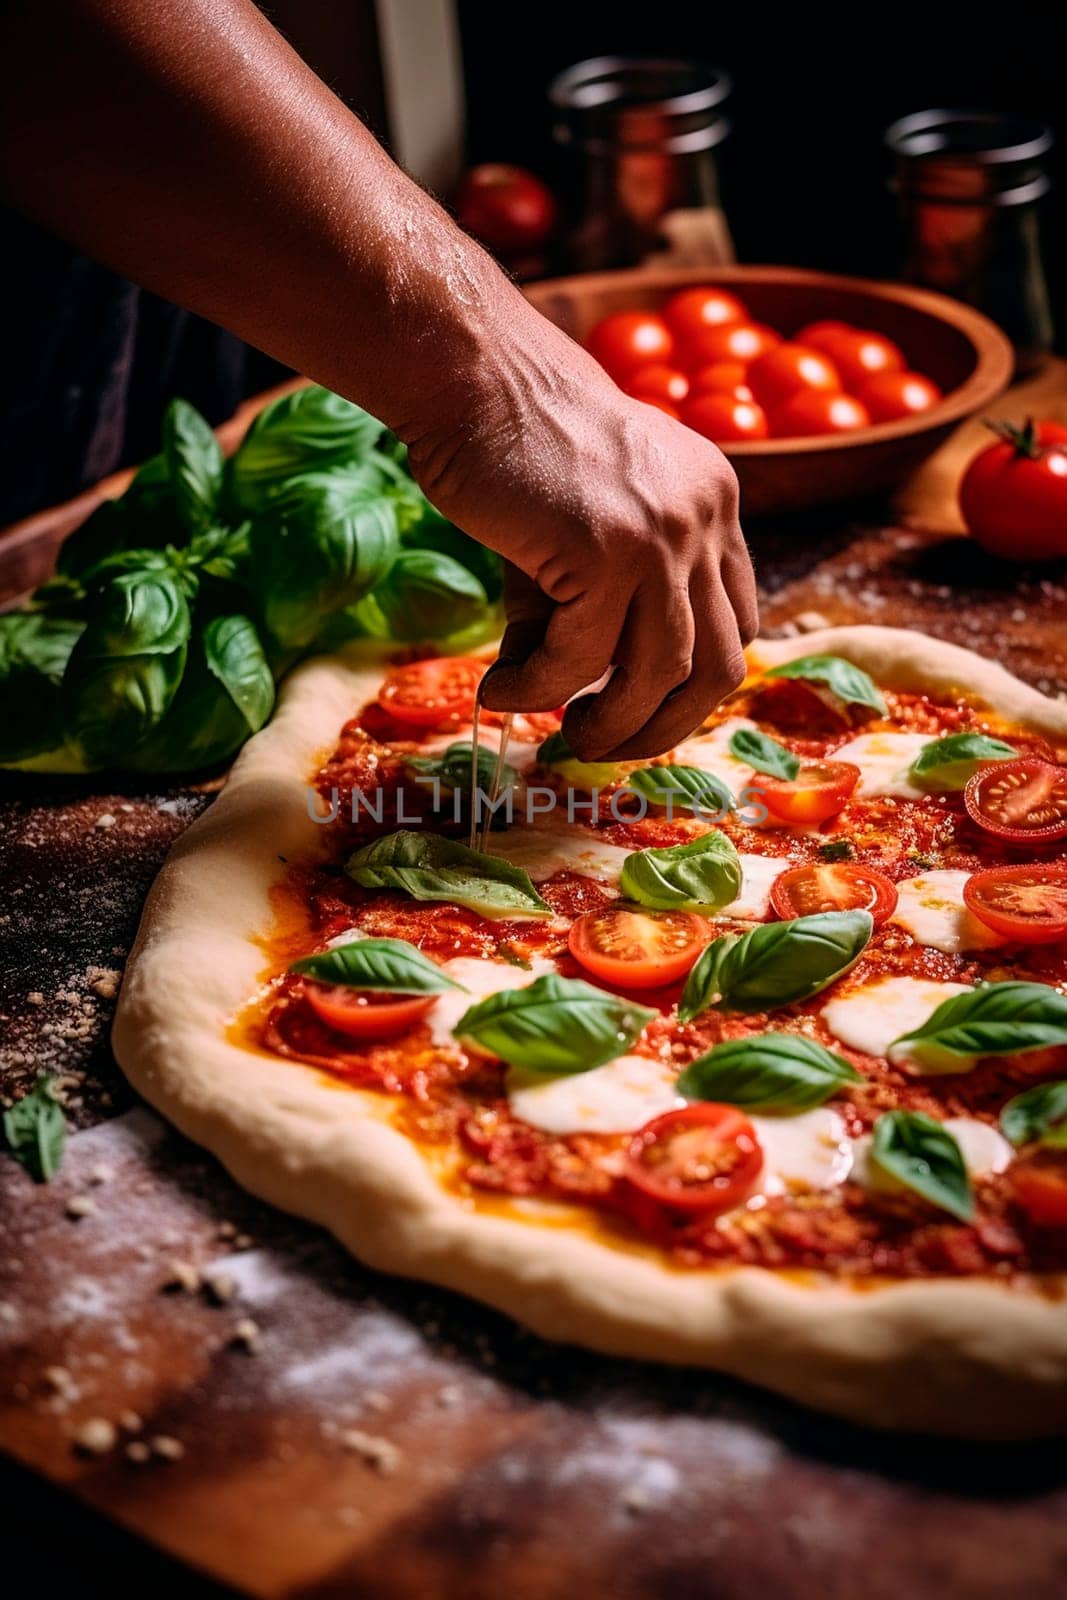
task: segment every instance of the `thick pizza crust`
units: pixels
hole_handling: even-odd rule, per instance
[[[497,1307],[544,1336],[616,1355],[717,1368],[844,1417],[879,1426],[983,1438],[1012,1438],[1054,1433],[1067,1428],[1067,1307],[1057,1299],[1058,1283],[926,1279],[857,1290],[810,1275],[781,1275],[755,1268],[674,1269],[652,1251],[611,1244],[575,1212],[573,1226],[537,1223],[537,1203],[478,1207],[441,1187],[418,1149],[389,1125],[387,1099],[345,1088],[312,1068],[249,1050],[226,1038],[228,1024],[261,982],[264,954],[255,939],[271,925],[270,889],[291,861],[317,849],[322,835],[308,814],[308,779],[347,718],[378,689],[384,658],[353,654],[306,663],[287,682],[274,721],[244,749],[220,798],[174,847],[150,895],[123,985],[114,1031],[115,1054],[134,1086],[187,1135],[213,1152],[245,1188],[281,1208],[320,1223],[370,1267],[436,1282]],[[970,652],[903,630],[858,626],[754,645],[751,658],[764,666],[818,651],[848,656],[888,686],[959,688],[1009,718],[1067,736],[1067,710]]]

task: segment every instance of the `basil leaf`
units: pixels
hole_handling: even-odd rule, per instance
[[[210,619],[201,635],[191,642],[182,681],[164,717],[151,735],[124,756],[125,764],[136,770],[159,772],[179,771],[212,766],[234,753],[268,719],[274,704],[274,678],[251,619],[237,614]]]
[[[924,1113],[896,1110],[882,1114],[874,1125],[870,1157],[872,1165],[883,1174],[964,1222],[971,1221],[974,1205],[970,1182],[959,1143],[943,1125]]]
[[[977,733],[962,733],[934,740],[924,746],[910,768],[908,777],[918,788],[938,792],[961,791],[982,762],[1013,759],[1019,753],[1010,745],[1001,740]]]
[[[181,584],[163,559],[156,556],[161,565],[143,563],[131,571],[112,572],[104,577],[94,598],[94,612],[79,643],[81,656],[94,659],[149,654],[167,654],[187,643],[191,629],[191,619],[187,601]],[[141,552],[133,552],[133,557],[142,562]]]
[[[548,973],[524,988],[503,990],[468,1008],[453,1030],[457,1038],[472,1040],[479,1048],[521,1068],[548,1073],[575,1073],[595,1068],[625,1052],[657,1013],[587,984]]]
[[[275,690],[273,677],[253,622],[245,615],[233,614],[214,618],[206,624],[203,636],[204,657],[209,670],[223,687],[242,716],[249,732],[255,732],[269,720],[274,705]]]
[[[736,899],[741,887],[742,873],[737,851],[731,840],[721,832],[711,831],[701,837],[676,846],[647,849],[631,853],[623,863],[619,884],[621,896],[642,905],[658,909],[716,910]]]
[[[883,716],[887,710],[884,699],[868,674],[844,658],[831,655],[813,655],[795,659],[770,669],[764,675],[769,678],[799,679],[823,684],[836,699],[844,703],[861,705]]]
[[[267,629],[284,649],[302,649],[312,642],[327,616],[359,600],[391,569],[398,546],[394,502],[379,488],[347,473],[334,480],[318,473],[310,486],[296,479],[286,486],[294,496],[276,502],[253,523],[250,537],[251,575]]]
[[[0,692],[4,710],[0,718],[0,763],[16,762],[62,746],[64,739],[59,688],[70,656],[85,624],[36,612],[0,615]]]
[[[470,786],[473,745],[470,741],[459,741],[450,745],[439,756],[427,757],[410,756],[405,758],[405,765],[418,775],[438,779],[443,786],[451,790],[468,791]],[[476,760],[475,784],[488,794],[491,789],[497,761],[496,752],[484,745],[479,744]],[[520,780],[517,770],[505,762],[501,768],[500,783],[502,792],[517,786]]]
[[[1067,996],[1045,984],[1020,981],[1008,981],[980,985],[970,992],[951,997],[936,1008],[921,1026],[893,1041],[887,1053],[888,1060],[914,1062],[928,1073],[966,1072],[980,1057],[1019,1053],[1067,1044]]]
[[[1001,1130],[1010,1143],[1018,1147],[1035,1141],[1060,1146],[1067,1143],[1067,1081],[1059,1081],[1040,1084],[1016,1096],[1005,1104],[1000,1115]]]
[[[498,555],[463,532],[439,513],[430,503],[414,481],[405,476],[395,491],[404,504],[398,514],[401,527],[401,541],[405,547],[429,550],[448,557],[472,572],[481,584],[490,602],[498,601],[502,592],[502,561]]]
[[[819,1106],[845,1084],[862,1081],[862,1076],[845,1060],[804,1035],[780,1033],[767,1033],[723,1042],[687,1066],[677,1081],[677,1091],[688,1098],[715,1101],[741,1106],[758,1112],[779,1113],[797,1112]]]
[[[651,803],[675,810],[679,803],[697,813],[706,812],[718,818],[725,816],[735,806],[735,799],[728,787],[718,776],[695,767],[680,765],[658,765],[639,769],[630,774],[626,785]]]
[[[780,743],[756,729],[740,728],[732,734],[729,743],[731,753],[758,771],[790,781],[796,778],[801,766],[800,759]]]
[[[615,782],[618,776],[618,767],[613,763],[583,763],[575,756],[562,732],[557,731],[546,738],[539,747],[537,753],[537,762],[556,771],[571,785],[590,791],[606,787]]]
[[[830,840],[818,846],[817,853],[822,860],[828,862],[844,861],[851,859],[855,856],[855,848],[851,840],[847,836]]]
[[[456,902],[489,918],[520,916],[552,916],[551,907],[540,897],[526,872],[502,860],[432,833],[401,830],[359,849],[346,864],[345,871],[358,884],[370,888],[401,890],[420,900]]]
[[[42,1076],[33,1088],[4,1112],[2,1120],[3,1133],[9,1153],[38,1182],[47,1182],[58,1173],[64,1151],[67,1131],[63,1113],[55,1097],[53,1080]]]
[[[355,611],[370,634],[405,641],[437,640],[464,630],[484,618],[488,602],[485,589],[472,572],[448,556],[431,550],[403,549],[387,573]]]
[[[193,535],[212,526],[217,521],[225,467],[224,457],[218,441],[207,422],[195,408],[182,399],[173,399],[163,417],[163,455],[181,521],[187,531]]]
[[[386,938],[369,938],[355,941],[296,961],[288,970],[324,983],[374,992],[425,995],[465,989],[418,949],[402,940]]]
[[[686,982],[678,1014],[681,1021],[689,1021],[708,1008],[742,1012],[757,1012],[811,997],[822,990],[853,965],[869,941],[874,923],[868,911],[825,912],[781,922],[758,925],[742,935],[724,935],[713,941],[699,957]]]
[[[384,426],[358,406],[315,384],[280,399],[258,414],[231,463],[229,479],[231,496],[240,508],[253,512],[264,509],[279,481],[305,471],[326,468],[361,457],[374,446]]]

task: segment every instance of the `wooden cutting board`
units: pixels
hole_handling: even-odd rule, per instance
[[[886,1437],[831,1421],[714,1374],[617,1362],[541,1342],[463,1298],[364,1271],[321,1234],[245,1198],[215,1164],[133,1102],[106,1047],[115,989],[147,886],[172,840],[211,800],[211,787],[97,792],[86,782],[5,779],[0,794],[0,1090],[10,1098],[42,1067],[63,1074],[72,1136],[60,1178],[38,1188],[12,1163],[0,1160],[0,1445],[37,1478],[13,1468],[0,1483],[5,1521],[33,1550],[37,1589],[114,1593],[115,1571],[160,1593],[217,1593],[205,1576],[260,1596],[374,1596],[376,1600],[527,1600],[794,1597],[941,1600],[1060,1597],[1067,1589],[1067,1472],[1059,1445],[977,1447]],[[985,563],[959,541],[945,489],[975,435],[951,443],[909,489],[892,526],[823,516],[803,526],[752,530],[768,630],[855,619],[918,626],[985,651],[1050,692],[1067,693],[1067,595],[1064,572],[1025,573]],[[1067,366],[1058,365],[1034,405],[1067,418]],[[75,1444],[88,1422],[114,1430],[114,1445],[95,1456]],[[122,1538],[118,1524],[172,1554],[174,1566]],[[49,1496],[43,1480],[71,1492],[100,1522]]]

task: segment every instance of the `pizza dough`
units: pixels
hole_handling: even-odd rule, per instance
[[[420,1149],[391,1127],[388,1098],[337,1085],[313,1067],[248,1048],[228,1038],[228,1026],[261,982],[264,957],[257,939],[271,923],[270,890],[290,860],[318,851],[322,835],[309,810],[310,777],[350,715],[377,692],[386,660],[356,649],[337,658],[311,660],[288,679],[275,718],[243,751],[219,800],[175,845],[149,897],[125,978],[114,1030],[115,1056],[136,1089],[188,1136],[214,1153],[243,1187],[281,1208],[320,1223],[369,1266],[438,1283],[494,1305],[549,1339],[573,1342],[613,1355],[714,1367],[844,1417],[879,1426],[981,1438],[1014,1438],[1056,1433],[1067,1427],[1067,1308],[1061,1298],[1065,1280],[919,1279],[853,1288],[810,1272],[779,1274],[753,1267],[675,1268],[650,1246],[609,1243],[575,1210],[573,1227],[559,1225],[567,1209],[551,1202],[552,1227],[539,1227],[536,1204],[481,1211],[443,1189]],[[1050,700],[972,652],[905,630],[846,626],[787,640],[755,642],[749,658],[761,668],[815,652],[845,655],[886,686],[961,694],[1037,731],[1067,737],[1067,706]]]

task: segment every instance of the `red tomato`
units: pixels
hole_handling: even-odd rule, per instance
[[[849,332],[857,332],[852,325],[840,320],[823,319],[804,326],[792,336],[792,342],[820,349],[820,340],[828,334],[844,331]]]
[[[679,370],[663,364],[651,364],[640,368],[629,377],[623,386],[628,394],[636,398],[663,401],[673,406],[684,400],[688,394],[690,386],[688,378]]]
[[[311,1006],[321,1020],[332,1029],[353,1038],[372,1040],[390,1038],[414,1026],[431,1008],[438,996],[406,995],[360,991],[342,986],[327,985],[305,980],[305,993]]]
[[[719,1212],[735,1206],[748,1195],[761,1173],[764,1157],[755,1130],[748,1118],[734,1106],[708,1102],[698,1102],[656,1118],[633,1136],[626,1156],[625,1177],[641,1194],[673,1209],[690,1213]]]
[[[714,363],[729,362],[749,363],[782,343],[781,336],[765,325],[751,322],[739,322],[710,327],[689,338],[683,353],[692,369]]]
[[[698,340],[707,329],[748,320],[748,314],[742,303],[732,294],[725,290],[712,287],[697,287],[682,290],[673,295],[663,307],[663,317],[680,343],[684,345],[694,339]]]
[[[768,438],[770,426],[761,407],[751,400],[742,400],[725,393],[702,393],[689,401],[683,410],[683,419],[688,426],[707,438],[719,442]]]
[[[777,437],[825,435],[847,432],[870,426],[871,419],[865,407],[858,400],[847,394],[834,394],[812,389],[798,391],[770,413],[772,432]]]
[[[841,382],[832,364],[819,352],[795,343],[782,343],[752,362],[746,379],[760,404],[769,409],[779,407],[793,395],[801,391],[808,390],[830,394],[841,393]]]
[[[711,936],[706,920],[688,912],[641,910],[622,904],[608,904],[582,915],[572,925],[567,939],[572,954],[581,965],[605,983],[627,989],[659,988],[678,981],[688,973]]]
[[[994,430],[1002,437],[983,451],[968,466],[960,487],[960,508],[971,534],[993,554],[1016,560],[1042,560],[1067,556],[1067,426],[1055,422],[1033,423],[1030,419],[1021,430],[999,423]]]
[[[909,371],[883,371],[855,385],[856,394],[866,407],[873,422],[886,422],[922,413],[937,404],[942,399],[942,392],[931,380],[920,374]]]
[[[726,361],[708,364],[696,370],[690,379],[690,393],[694,396],[705,393],[718,393],[730,395],[739,400],[752,401],[753,395],[746,381],[746,364]]]
[[[804,763],[795,779],[787,780],[758,772],[750,785],[769,810],[773,821],[802,825],[819,823],[839,813],[850,798],[859,780],[861,770],[852,763],[831,761]]]
[[[552,193],[539,178],[518,166],[490,162],[472,169],[461,180],[455,207],[460,225],[492,250],[508,256],[535,251],[552,235],[556,220],[556,204]]]
[[[592,354],[616,380],[623,380],[640,368],[652,364],[669,363],[674,349],[674,339],[662,318],[652,312],[630,311],[609,315],[596,324],[588,336],[587,347]]]
[[[1031,1221],[1041,1226],[1067,1227],[1067,1154],[1060,1150],[1039,1148],[1015,1162],[1009,1170],[1009,1180],[1017,1202],[1028,1214]]]
[[[1050,863],[999,867],[975,873],[964,885],[963,898],[968,909],[986,925],[1010,941],[1025,944],[1045,944],[1067,939],[1067,865]]]
[[[478,686],[486,669],[485,663],[466,657],[438,657],[408,664],[390,672],[378,695],[378,704],[398,721],[419,729],[431,729],[448,720],[456,723],[469,721],[473,716]]]
[[[992,763],[974,773],[964,789],[964,805],[972,819],[988,832],[1015,843],[1046,843],[1067,837],[1067,769],[1032,757]]]
[[[877,928],[891,915],[897,906],[898,895],[895,885],[884,875],[867,867],[842,863],[810,863],[785,871],[774,882],[771,892],[771,905],[777,915],[784,920],[825,912],[859,909],[869,911]]]
[[[857,392],[862,384],[878,374],[903,371],[906,365],[903,353],[892,341],[877,333],[850,327],[835,327],[813,325],[805,337],[797,340],[819,350],[831,360],[847,390]]]

